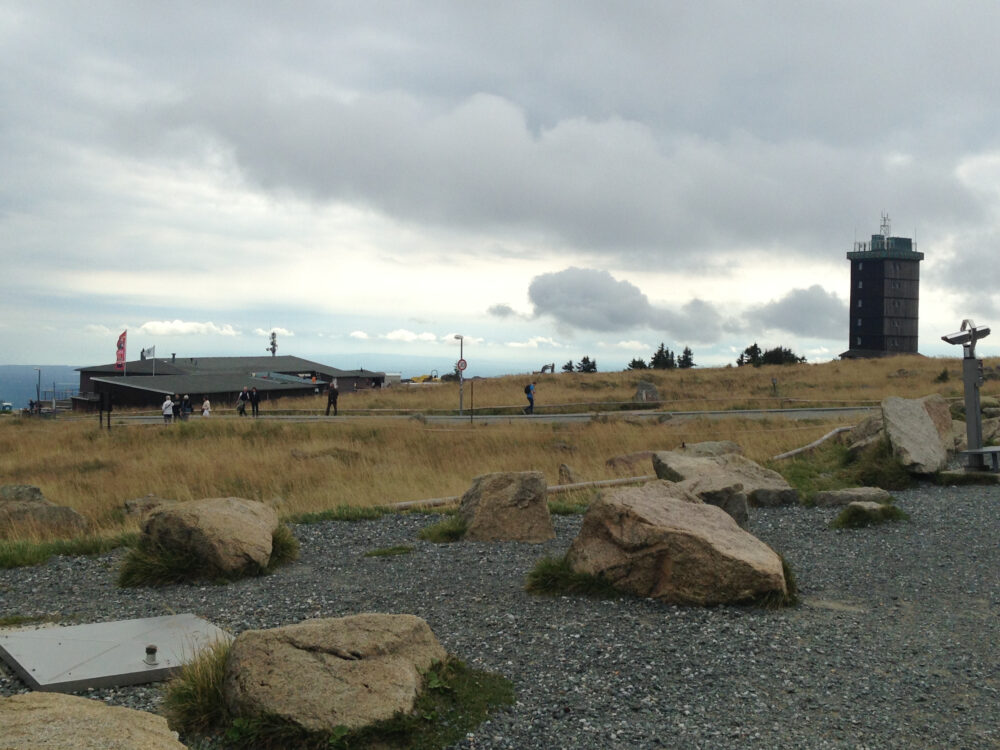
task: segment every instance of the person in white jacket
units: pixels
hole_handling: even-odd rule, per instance
[[[164,402],[162,405],[162,413],[164,421],[167,425],[172,422],[173,414],[173,408],[174,404],[170,397],[169,393],[165,398]]]

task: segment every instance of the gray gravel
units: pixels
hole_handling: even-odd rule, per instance
[[[94,558],[59,558],[34,568],[0,571],[0,615],[58,616],[69,624],[193,612],[233,632],[367,611],[414,613],[426,619],[447,649],[475,666],[501,672],[515,681],[518,703],[493,717],[457,746],[463,748],[992,748],[1000,748],[1000,520],[1000,487],[922,488],[895,494],[912,521],[853,531],[831,531],[826,526],[837,510],[800,508],[754,510],[751,530],[785,556],[795,570],[805,602],[794,610],[770,611],[728,607],[706,609],[671,606],[648,600],[593,601],[581,598],[537,598],[523,593],[524,575],[542,555],[562,555],[579,528],[580,517],[556,517],[557,539],[542,545],[462,543],[438,546],[416,540],[418,531],[437,517],[404,514],[361,523],[333,523],[293,527],[302,545],[300,561],[270,576],[227,586],[175,586],[162,589],[120,590],[112,584],[121,552]],[[109,703],[155,711],[161,698],[158,686],[90,691]],[[365,558],[365,551],[410,543],[416,550],[400,557]],[[27,687],[7,671],[0,671],[0,695],[24,692]]]

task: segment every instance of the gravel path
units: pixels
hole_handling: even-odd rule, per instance
[[[853,531],[828,530],[834,510],[810,508],[752,510],[753,532],[784,555],[795,569],[804,603],[792,610],[772,611],[725,607],[706,609],[670,606],[647,600],[596,601],[579,598],[537,598],[523,593],[524,574],[545,554],[562,555],[579,528],[580,517],[556,517],[557,539],[542,545],[463,543],[439,546],[415,540],[418,531],[437,517],[402,515],[361,523],[332,523],[293,527],[302,547],[300,561],[270,576],[231,585],[122,590],[112,585],[121,552],[94,558],[59,558],[39,567],[0,571],[0,615],[61,616],[69,624],[193,612],[233,632],[367,611],[414,613],[426,619],[447,650],[475,666],[501,672],[515,681],[518,703],[482,725],[456,747],[469,748],[881,748],[1000,748],[1000,487],[925,488],[895,494],[912,521]],[[89,692],[110,703],[155,711],[160,699],[156,685]],[[26,691],[25,685],[0,666],[0,696]],[[414,545],[412,554],[366,559],[364,552],[401,544]]]

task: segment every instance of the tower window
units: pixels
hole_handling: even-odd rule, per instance
[[[863,268],[863,262],[859,261],[857,264],[857,269],[860,270]]]
[[[857,288],[859,289],[863,288],[863,283],[860,279],[858,282],[858,286]]]
[[[862,308],[862,301],[863,300],[859,299],[857,301],[857,306],[858,308]]]
[[[861,327],[862,325],[862,320],[863,319],[859,318],[857,320],[857,327]]]
[[[859,336],[857,337],[856,338],[856,345],[860,346],[862,342],[862,340],[860,336]]]

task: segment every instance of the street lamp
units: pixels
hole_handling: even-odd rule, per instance
[[[453,338],[460,342],[460,358],[457,364],[457,368],[459,372],[460,394],[459,411],[459,415],[462,416],[463,412],[464,370],[466,365],[464,358],[464,336],[460,334],[455,334]]]

